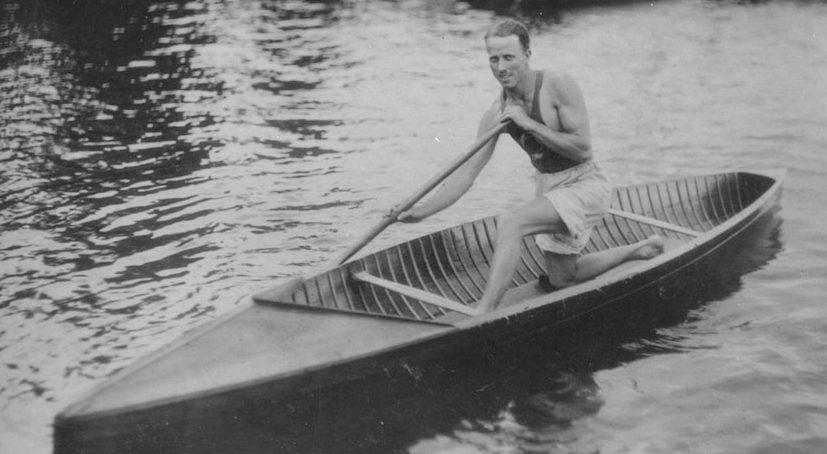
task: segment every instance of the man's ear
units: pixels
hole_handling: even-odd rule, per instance
[[[527,49],[525,53],[527,58],[530,58],[531,56],[531,49]]]

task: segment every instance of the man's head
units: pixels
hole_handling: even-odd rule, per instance
[[[492,73],[504,88],[515,88],[528,79],[531,73],[529,65],[530,54],[528,31],[524,25],[514,20],[508,19],[491,27],[485,37],[486,47]]]
[[[490,37],[505,37],[513,35],[517,37],[522,47],[523,51],[528,51],[530,48],[530,39],[528,31],[525,25],[513,19],[507,19],[491,26],[485,36],[485,40],[487,43]]]

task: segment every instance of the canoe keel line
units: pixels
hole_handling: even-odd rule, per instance
[[[544,258],[531,237],[524,240],[520,265],[498,310],[478,316],[474,307],[485,289],[497,226],[494,217],[476,220],[389,247],[307,278],[296,278],[252,297],[249,302],[118,373],[55,418],[54,453],[153,452],[205,452],[192,441],[237,416],[250,406],[268,402],[272,419],[294,395],[380,375],[394,365],[426,364],[454,354],[481,355],[481,347],[588,319],[586,315],[629,297],[688,267],[737,236],[777,203],[784,170],[753,172],[731,172],[628,186],[614,190],[611,212],[596,226],[584,254],[637,242],[656,233],[666,239],[666,252],[653,260],[631,262],[590,281],[548,294],[537,285],[538,276],[544,273]]]

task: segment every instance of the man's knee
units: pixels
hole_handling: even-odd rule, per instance
[[[577,263],[575,257],[568,257],[560,255],[555,255],[555,257],[547,257],[546,263],[549,283],[554,287],[559,288],[565,288],[579,283],[577,279]]]
[[[510,211],[502,214],[497,217],[497,231],[499,237],[520,237],[524,236],[522,232],[523,226],[520,215],[516,212]]]
[[[579,283],[576,279],[576,275],[572,272],[571,274],[562,272],[550,272],[548,275],[548,280],[551,286],[557,289],[561,289],[569,287]]]

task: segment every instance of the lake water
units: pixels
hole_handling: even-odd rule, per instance
[[[646,325],[573,358],[537,353],[517,366],[483,377],[458,377],[456,382],[373,407],[351,409],[345,416],[317,415],[330,430],[296,434],[284,452],[473,453],[827,453],[827,216],[823,197],[827,195],[827,6],[822,2],[657,1],[542,9],[528,5],[510,8],[495,1],[310,1],[70,2],[4,0],[0,9],[0,453],[50,453],[52,419],[57,412],[116,370],[237,305],[243,297],[288,277],[308,273],[334,256],[472,142],[479,116],[499,93],[489,72],[482,39],[486,27],[503,15],[517,15],[533,25],[533,67],[566,69],[581,84],[589,107],[595,152],[617,185],[725,169],[785,166],[789,171],[779,210],[747,247],[719,266],[702,301],[670,296],[683,313],[671,323]],[[506,138],[471,192],[454,207],[419,224],[391,226],[368,250],[502,210],[531,196],[531,169],[523,152]]]

